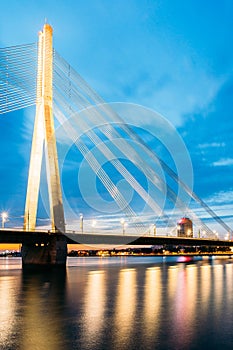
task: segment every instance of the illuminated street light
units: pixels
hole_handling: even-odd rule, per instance
[[[96,220],[94,220],[93,219],[92,224],[93,232],[96,225]]]
[[[153,233],[155,237],[156,235],[156,225],[154,223],[153,228]]]
[[[154,224],[152,224],[149,229],[149,236],[151,233],[154,237],[156,234],[156,225]]]
[[[152,226],[153,231],[153,235],[156,236],[156,225],[154,223]]]
[[[219,235],[218,237],[218,232],[215,230],[213,230],[213,232],[216,240],[217,239],[218,241]]]
[[[122,227],[123,235],[125,234],[125,230],[126,224],[125,220],[122,218],[120,222],[121,222]]]
[[[80,214],[80,229],[83,234],[83,214]]]
[[[4,225],[7,220],[8,216],[9,215],[5,212],[3,212],[1,213],[2,223],[2,229],[4,229]]]
[[[230,240],[230,233],[228,232],[225,237],[225,240]]]

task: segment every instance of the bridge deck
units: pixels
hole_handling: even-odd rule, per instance
[[[233,246],[233,241],[208,239],[192,238],[173,237],[165,236],[141,236],[141,237],[130,235],[117,235],[85,233],[68,233],[65,235],[68,244],[91,244],[89,245],[98,244],[125,245],[170,245],[193,246]],[[37,243],[40,244],[44,244],[48,243],[52,235],[56,235],[56,233],[51,233],[48,231],[42,231],[28,232],[17,230],[3,229],[5,230],[0,230],[0,243],[14,243],[18,244],[22,243],[33,244]]]

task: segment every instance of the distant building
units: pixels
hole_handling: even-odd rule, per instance
[[[188,218],[186,217],[182,217],[177,224],[177,236],[180,237],[193,237],[193,225],[192,221]]]

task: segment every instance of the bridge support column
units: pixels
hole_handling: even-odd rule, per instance
[[[67,244],[66,240],[64,236],[59,234],[53,234],[45,244],[37,243],[23,243],[21,251],[22,255],[22,260],[23,268],[39,268],[62,267],[66,267],[67,251]]]
[[[39,33],[38,58],[37,87],[36,114],[33,137],[29,170],[27,191],[24,220],[24,231],[35,231],[38,200],[43,150],[43,144],[45,153],[48,189],[50,208],[50,214],[52,230],[63,233],[65,232],[65,223],[63,206],[62,201],[62,193],[60,181],[59,167],[54,123],[53,112],[53,57],[52,34],[52,26],[45,24],[42,32]]]

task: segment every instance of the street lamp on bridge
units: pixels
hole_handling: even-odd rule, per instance
[[[122,218],[120,222],[121,222],[123,235],[125,235],[125,229],[127,225],[127,224],[123,218]]]
[[[1,214],[2,222],[2,229],[4,229],[5,222],[7,221],[8,215],[6,212],[2,212]]]
[[[92,223],[92,228],[93,232],[94,232],[96,224],[96,220],[93,220]]]
[[[80,214],[80,228],[82,234],[83,232],[83,214]]]
[[[152,226],[152,232],[155,237],[156,235],[156,226],[154,223]]]

